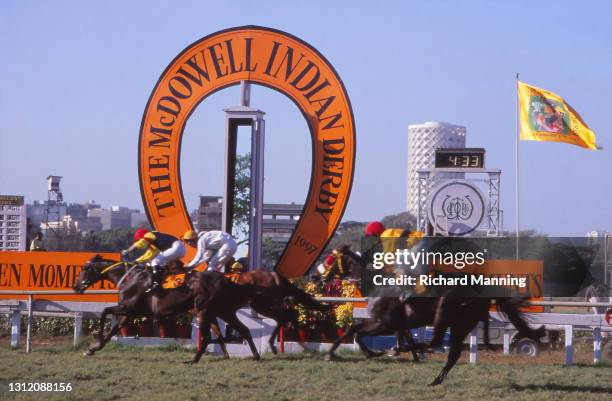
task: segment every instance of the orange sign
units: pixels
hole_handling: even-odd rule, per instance
[[[95,253],[59,252],[0,252],[0,299],[28,299],[28,295],[14,295],[2,294],[2,290],[17,290],[71,291],[85,262],[93,257]],[[84,294],[54,295],[36,295],[34,299],[41,299],[61,301],[96,302],[117,302],[118,296],[114,294],[93,295],[86,292]],[[114,285],[110,282],[104,280],[91,286],[90,290],[115,289]],[[119,255],[105,252],[102,256],[109,259],[119,260]]]
[[[141,124],[139,142],[139,172],[141,192],[149,220],[156,229],[179,236],[192,227],[182,192],[180,174],[180,160],[181,140],[187,120],[198,104],[211,94],[221,89],[247,81],[274,89],[288,96],[301,111],[308,123],[312,141],[312,167],[310,185],[302,216],[276,267],[277,271],[287,277],[301,276],[309,269],[330,239],[339,224],[347,204],[353,180],[355,147],[355,125],[350,102],[343,84],[331,64],[314,47],[291,35],[274,29],[252,26],[244,26],[214,33],[190,45],[173,60],[160,77],[148,101]]]
[[[504,278],[511,276],[512,278],[524,280],[525,286],[521,287],[514,285],[508,285],[514,292],[507,296],[524,298],[528,296],[530,301],[539,301],[543,300],[543,261],[539,260],[513,260],[491,259],[485,261],[483,265],[473,264],[468,265],[459,271],[454,265],[436,265],[436,270],[448,273],[468,273],[489,278]],[[540,306],[527,306],[520,309],[526,312],[543,312],[544,308]]]

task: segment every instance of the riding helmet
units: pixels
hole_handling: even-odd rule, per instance
[[[385,231],[385,227],[384,226],[381,222],[377,221],[373,221],[368,224],[365,229],[364,234],[367,236],[374,236],[378,237],[379,236]]]

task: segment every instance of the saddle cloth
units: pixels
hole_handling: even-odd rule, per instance
[[[167,274],[162,285],[162,288],[167,289],[172,289],[180,287],[185,285],[185,280],[186,272],[181,272],[179,273],[173,273]],[[206,263],[202,263],[192,270],[201,272],[205,271],[208,267]]]

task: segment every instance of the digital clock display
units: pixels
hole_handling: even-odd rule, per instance
[[[435,168],[484,168],[484,158],[485,150],[482,148],[464,148],[460,149],[440,148],[436,150],[435,163]]]

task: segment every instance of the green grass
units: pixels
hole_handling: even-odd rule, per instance
[[[229,400],[429,400],[514,400],[578,400],[612,400],[612,371],[610,367],[579,366],[565,367],[560,364],[538,364],[536,360],[521,360],[517,363],[496,364],[488,361],[475,366],[468,365],[463,357],[443,385],[433,388],[426,386],[441,369],[442,361],[430,360],[417,364],[405,359],[399,360],[384,359],[366,360],[359,354],[343,353],[340,361],[326,362],[321,354],[287,354],[277,357],[268,354],[260,361],[234,359],[226,361],[214,356],[205,356],[198,366],[184,366],[180,362],[191,358],[193,352],[175,348],[159,349],[127,348],[112,344],[93,357],[84,357],[81,350],[74,350],[66,344],[35,348],[31,354],[26,354],[21,350],[12,350],[5,346],[0,347],[0,399],[31,400],[63,399],[86,400],[162,400],[166,401],[218,399]],[[40,394],[27,393],[14,395],[6,393],[6,383],[11,381],[30,382],[71,382],[73,387],[72,393]]]

